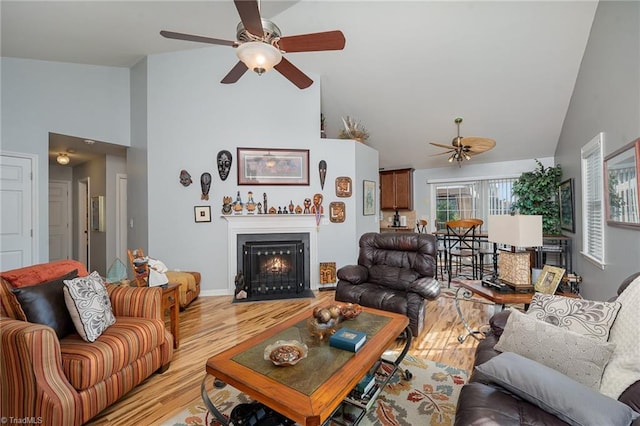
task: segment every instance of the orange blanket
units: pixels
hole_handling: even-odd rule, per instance
[[[191,274],[186,272],[168,271],[166,273],[169,283],[176,283],[180,285],[179,289],[180,301],[180,306],[185,306],[187,302],[186,298],[186,294],[188,290],[196,291],[196,282],[195,277]]]

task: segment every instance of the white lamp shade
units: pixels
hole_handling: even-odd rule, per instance
[[[250,69],[259,74],[261,74],[270,70],[282,60],[282,54],[278,49],[268,43],[260,42],[246,42],[238,46],[236,53],[239,59]]]
[[[541,215],[493,215],[488,217],[488,240],[492,242],[509,245],[517,247],[535,247],[542,246],[543,242],[542,219]]]

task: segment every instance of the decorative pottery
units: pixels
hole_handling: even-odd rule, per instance
[[[236,215],[242,214],[243,209],[243,205],[240,194],[240,191],[237,191],[237,195],[236,199],[233,204],[233,210]]]
[[[222,181],[227,179],[232,163],[232,155],[229,151],[225,150],[220,150],[217,155],[217,163],[219,175]]]
[[[232,197],[230,196],[224,196],[223,199],[222,214],[227,215],[231,215],[233,211],[232,202]]]
[[[201,187],[202,191],[201,200],[208,200],[209,198],[209,192],[211,184],[212,178],[211,179],[211,174],[207,172],[206,172],[202,174],[200,179],[201,183]]]
[[[341,327],[340,323],[339,318],[332,318],[328,321],[324,323],[320,322],[316,317],[310,317],[307,321],[307,329],[311,335],[321,340],[327,339],[337,331]]]
[[[341,312],[341,317],[345,320],[349,320],[355,318],[362,312],[362,308],[361,306],[357,304],[348,303],[344,305],[343,304],[340,308]]]
[[[247,209],[247,214],[253,214],[255,213],[256,205],[253,199],[253,194],[250,190],[248,193],[248,199],[246,204],[245,205],[246,211]]]
[[[265,347],[264,354],[264,359],[273,362],[274,365],[279,366],[292,366],[308,356],[308,347],[304,343],[294,340],[287,341],[279,340],[274,343]]]

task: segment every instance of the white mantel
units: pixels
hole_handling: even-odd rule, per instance
[[[237,271],[237,236],[241,234],[276,233],[309,233],[310,273],[310,287],[313,291],[318,288],[319,280],[318,245],[317,239],[318,229],[315,215],[309,214],[279,214],[275,215],[267,214],[258,214],[254,215],[220,215],[227,221],[228,235],[228,287],[230,294],[234,294],[235,286],[235,278]]]

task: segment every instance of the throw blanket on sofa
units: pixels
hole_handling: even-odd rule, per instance
[[[186,272],[168,271],[166,273],[169,283],[179,283],[180,306],[185,306],[187,302],[186,295],[189,290],[196,291],[196,282],[195,277],[191,274]]]

